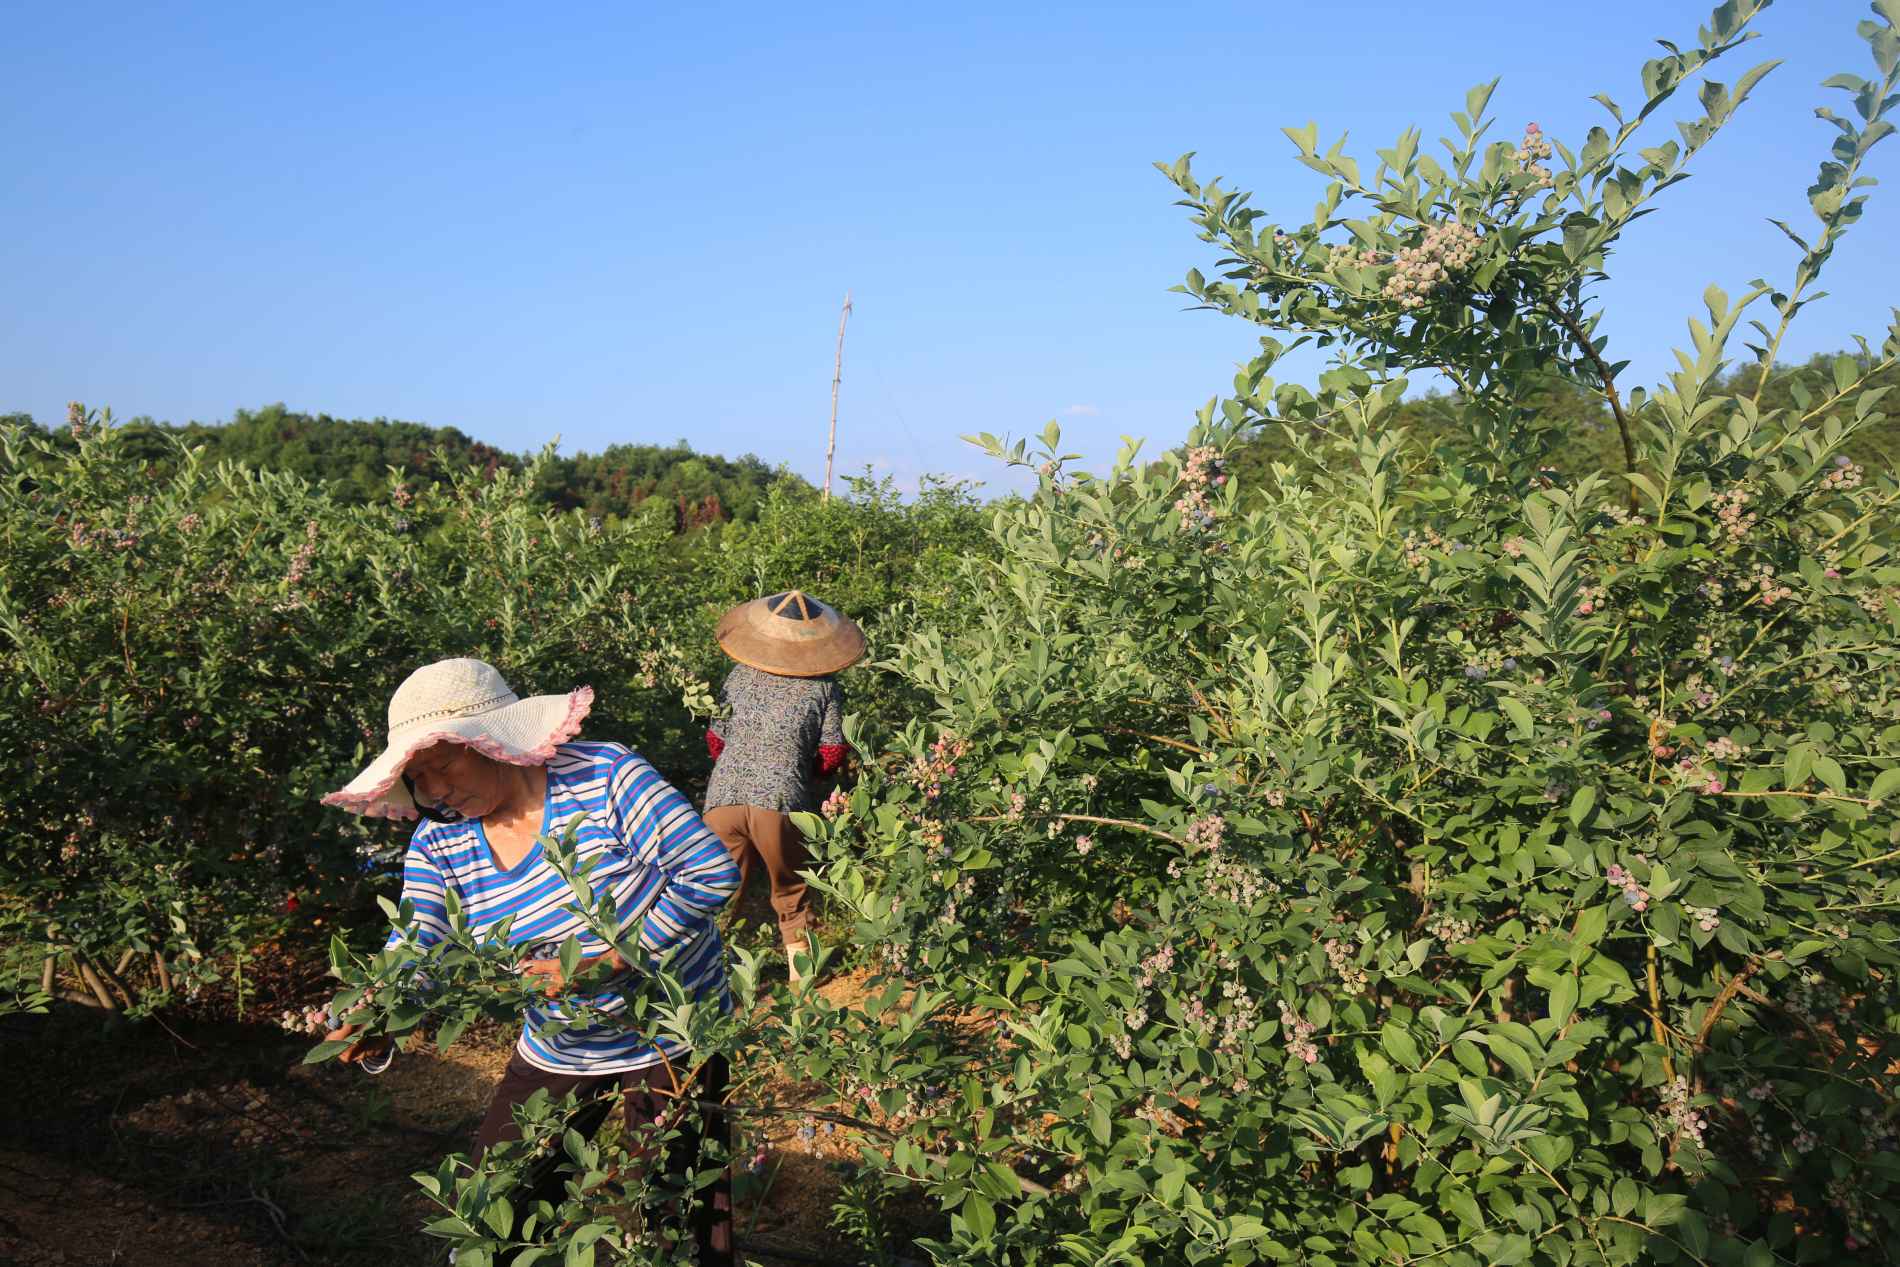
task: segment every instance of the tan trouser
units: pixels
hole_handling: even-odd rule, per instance
[[[812,921],[805,883],[798,872],[810,864],[803,837],[787,813],[751,806],[720,806],[706,811],[702,819],[722,840],[741,872],[740,893],[744,890],[754,852],[763,862],[770,877],[772,905],[778,917],[781,933],[786,942],[803,941]]]

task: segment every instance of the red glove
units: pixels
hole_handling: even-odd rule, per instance
[[[711,759],[716,762],[719,758],[725,745],[723,739],[712,730],[708,729],[705,735],[707,750]]]
[[[842,768],[846,752],[846,745],[842,744],[820,745],[817,756],[819,778],[828,777]]]

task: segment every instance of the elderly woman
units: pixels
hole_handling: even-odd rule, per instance
[[[399,686],[389,705],[389,745],[350,785],[323,798],[325,803],[372,816],[420,818],[405,859],[403,897],[413,905],[417,940],[432,945],[446,933],[446,896],[452,891],[476,932],[511,918],[508,939],[531,954],[523,969],[542,978],[549,1001],[529,1008],[517,1046],[474,1140],[475,1158],[499,1141],[518,1137],[512,1109],[541,1088],[557,1099],[571,1091],[590,1103],[588,1131],[604,1120],[613,1091],[622,1091],[628,1124],[657,1117],[675,1091],[671,1071],[692,1067],[691,1054],[678,1039],[605,1022],[547,1032],[564,1015],[556,999],[565,985],[557,953],[567,937],[578,939],[586,968],[598,967],[607,980],[587,1002],[605,1014],[625,1009],[615,986],[662,961],[693,995],[729,1006],[722,950],[713,915],[738,888],[739,870],[690,804],[643,759],[621,744],[574,740],[593,702],[591,689],[521,700],[491,665],[473,659],[450,659],[420,668]],[[570,888],[544,855],[538,838],[570,832],[597,896],[611,896],[622,915],[639,912],[640,963],[629,964],[572,912]],[[698,1203],[693,1228],[701,1263],[731,1263],[730,1196],[722,1182]],[[682,1172],[696,1163],[700,1132],[724,1132],[724,1121],[690,1115],[686,1138],[666,1159],[669,1172]],[[716,1057],[706,1062],[696,1097],[716,1102],[725,1096],[725,1063]],[[343,1054],[346,1061],[386,1057],[387,1040],[368,1037]],[[562,1178],[550,1172],[535,1196],[559,1200]],[[348,1040],[355,1028],[345,1025],[327,1037]]]

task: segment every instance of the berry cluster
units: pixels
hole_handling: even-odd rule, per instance
[[[1468,680],[1476,681],[1515,671],[1519,665],[1515,657],[1505,655],[1499,650],[1494,648],[1479,653],[1466,663],[1463,670],[1464,675]]]
[[[1263,879],[1258,869],[1229,856],[1217,854],[1206,875],[1207,892],[1216,900],[1230,903],[1244,910],[1250,910],[1263,894],[1280,892],[1280,884]]]
[[[1279,1006],[1281,1027],[1288,1052],[1296,1058],[1309,1065],[1317,1062],[1319,1058],[1318,1046],[1311,1039],[1316,1027],[1311,1023],[1296,1015],[1285,1001],[1280,1001]]]
[[[297,586],[306,578],[315,555],[318,530],[318,524],[314,519],[306,523],[304,541],[294,553],[285,577],[285,585],[292,587]]]
[[[1447,914],[1441,914],[1426,924],[1426,932],[1448,946],[1468,944],[1474,940],[1475,927],[1472,921]]]
[[[1226,829],[1225,819],[1220,814],[1208,814],[1196,818],[1189,823],[1185,835],[1186,844],[1192,850],[1218,851],[1223,841]]]
[[[1369,249],[1360,249],[1356,244],[1348,242],[1330,246],[1330,265],[1334,268],[1350,268],[1360,270],[1367,270],[1389,263],[1391,256]]]
[[[1634,876],[1621,865],[1613,864],[1606,870],[1606,878],[1612,887],[1622,889],[1621,895],[1626,904],[1639,913],[1646,911],[1650,900],[1650,895]]]
[[[1333,972],[1340,978],[1347,993],[1352,994],[1365,993],[1368,983],[1368,973],[1356,963],[1353,947],[1348,943],[1339,939],[1328,939],[1324,944],[1324,949]]]
[[[1739,487],[1714,494],[1710,501],[1724,530],[1732,541],[1739,541],[1747,535],[1758,522],[1758,514],[1747,509],[1751,501],[1751,494],[1745,489]]]
[[[289,1033],[314,1036],[327,1033],[335,1028],[334,1019],[326,1006],[307,1006],[299,1010],[285,1010],[279,1017],[280,1027]]]
[[[1405,248],[1398,253],[1395,270],[1385,283],[1384,296],[1398,303],[1402,309],[1413,310],[1424,306],[1433,295],[1447,287],[1474,262],[1480,241],[1476,231],[1460,223],[1453,221],[1429,227],[1419,245]]]
[[[955,776],[958,770],[957,763],[969,749],[966,741],[946,732],[933,742],[928,757],[913,758],[906,769],[909,781],[921,791],[926,801],[934,801],[941,796],[944,785]]]
[[[1173,505],[1180,517],[1179,524],[1181,531],[1209,532],[1215,527],[1217,520],[1208,492],[1226,484],[1228,478],[1217,449],[1211,446],[1197,446],[1187,451],[1180,478],[1185,490]]]
[[[1512,156],[1521,171],[1535,177],[1537,186],[1547,188],[1553,184],[1552,172],[1541,162],[1551,157],[1552,151],[1551,143],[1544,137],[1538,124],[1532,121],[1526,124],[1525,131],[1519,147]]]
[[[1756,586],[1762,604],[1766,607],[1771,607],[1780,600],[1792,597],[1793,593],[1791,588],[1778,582],[1774,569],[1771,565],[1761,564],[1756,567]]]
[[[1722,793],[1726,785],[1718,774],[1708,768],[1705,756],[1685,752],[1678,757],[1670,774],[1678,785],[1694,788],[1703,794],[1713,796]]]
[[[1695,1109],[1692,1103],[1693,1097],[1687,1078],[1679,1075],[1662,1089],[1662,1097],[1665,1121],[1672,1133],[1679,1137],[1685,1137],[1698,1145],[1702,1144],[1708,1123],[1704,1115]]]
[[[1435,530],[1428,526],[1422,529],[1422,536],[1417,532],[1408,532],[1402,543],[1402,549],[1407,567],[1424,568],[1428,561],[1426,553],[1429,550],[1440,550],[1446,548],[1446,542]]]
[[[1835,459],[1833,468],[1822,477],[1821,483],[1824,490],[1838,492],[1844,492],[1860,486],[1864,479],[1864,468],[1844,455],[1838,455]]]
[[[1139,989],[1146,990],[1152,988],[1156,981],[1172,971],[1175,961],[1175,951],[1172,945],[1163,945],[1141,961],[1136,984]]]

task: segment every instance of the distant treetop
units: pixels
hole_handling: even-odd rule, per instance
[[[254,468],[287,472],[326,486],[343,501],[362,504],[384,496],[390,467],[403,471],[416,487],[446,482],[452,473],[466,469],[521,471],[529,459],[475,440],[456,428],[385,419],[351,420],[294,411],[275,403],[258,410],[239,410],[228,423],[172,425],[138,417],[123,426],[128,442],[145,446],[148,459],[164,467],[173,459],[172,438],[205,448],[210,461],[237,461]],[[676,528],[682,531],[714,522],[754,520],[768,488],[783,480],[795,493],[816,494],[805,480],[750,454],[733,459],[695,452],[684,438],[670,445],[616,444],[599,453],[556,457],[542,467],[535,492],[554,509],[578,509],[603,518],[627,516],[655,498],[673,509]]]

